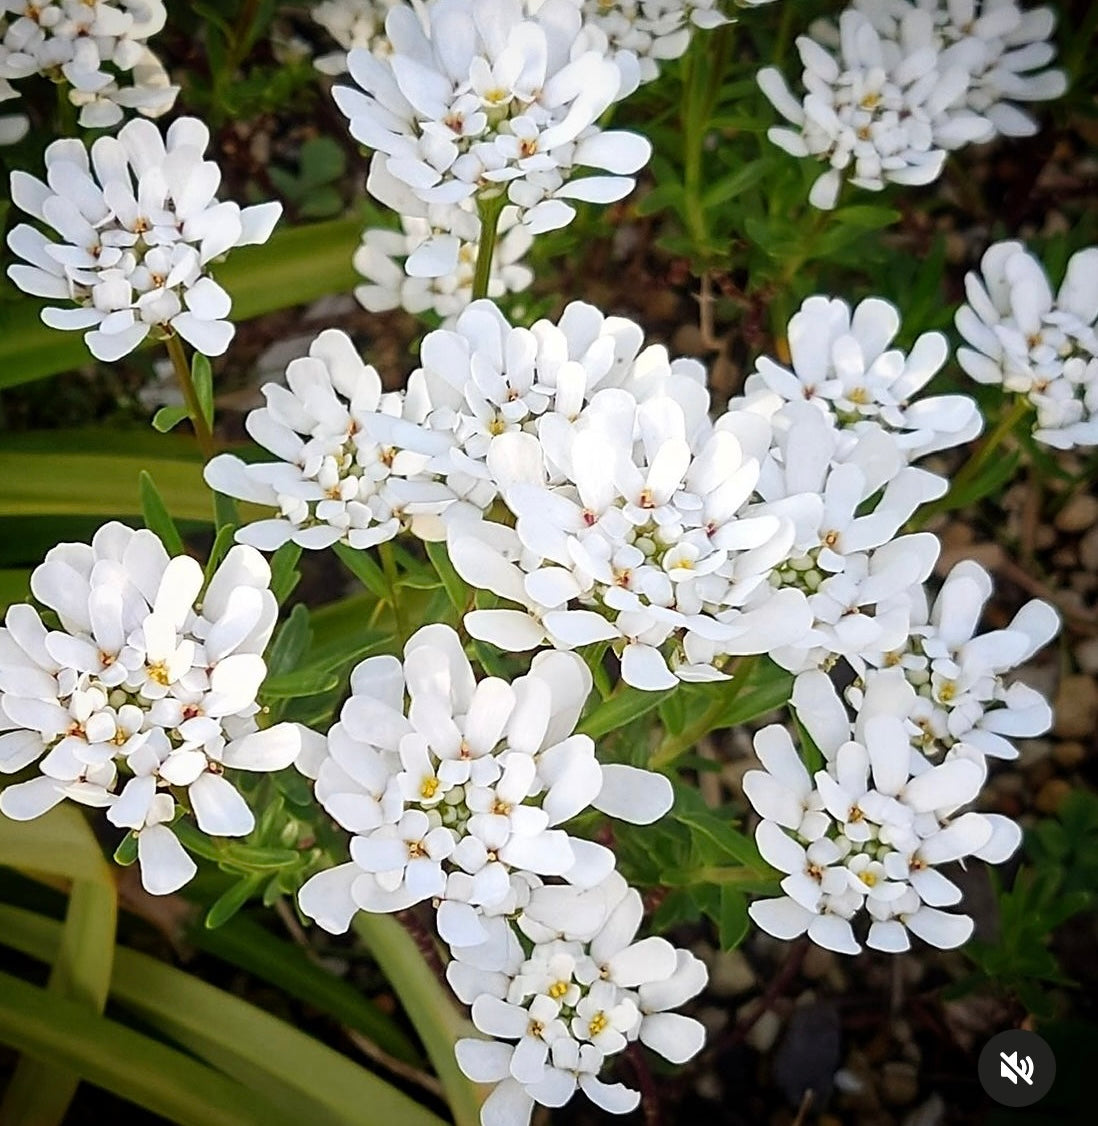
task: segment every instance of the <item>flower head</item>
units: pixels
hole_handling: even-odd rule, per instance
[[[418,13],[405,5],[392,8],[385,23],[393,51],[383,60],[360,47],[350,52],[349,69],[356,86],[337,86],[333,92],[355,138],[375,150],[387,173],[408,186],[423,203],[451,203],[503,194],[519,209],[521,220],[533,233],[566,225],[575,213],[569,198],[609,202],[625,195],[634,184],[630,176],[647,160],[651,146],[637,134],[600,131],[595,122],[619,95],[620,71],[600,51],[578,48],[580,12],[570,3],[549,3],[528,14],[521,0],[440,0]],[[579,167],[601,168],[612,175],[572,180]]]
[[[988,120],[967,107],[964,100],[971,76],[961,63],[937,52],[930,19],[905,19],[896,38],[886,37],[860,9],[852,7],[842,13],[837,34],[826,44],[805,35],[796,40],[804,67],[805,98],[798,102],[775,67],[760,70],[757,80],[765,95],[794,127],[771,127],[768,138],[794,156],[816,158],[829,166],[814,183],[809,198],[814,207],[834,208],[843,180],[877,192],[888,182],[925,185],[940,175],[947,152],[969,142],[988,139],[995,132]]]
[[[34,597],[56,615],[60,628],[51,630],[31,604],[12,605],[0,636],[0,771],[13,774],[37,762],[39,775],[0,790],[0,812],[18,821],[37,817],[66,798],[106,809],[109,822],[136,833],[143,885],[155,895],[174,891],[192,877],[196,869],[169,827],[177,815],[176,797],[183,792],[201,830],[213,836],[246,836],[255,819],[225,770],[273,771],[291,765],[301,748],[303,731],[291,723],[259,729],[256,698],[267,669],[261,656],[278,618],[267,564],[252,547],[233,547],[206,585],[200,564],[186,556],[170,558],[156,535],[111,523],[98,530],[91,544],[63,544],[51,550],[30,579]]]
[[[571,836],[561,825],[587,808],[607,809],[641,823],[657,819],[670,807],[671,788],[664,778],[625,766],[599,765],[590,739],[573,731],[590,688],[590,674],[580,659],[568,653],[546,653],[533,660],[529,673],[510,683],[495,677],[477,682],[456,634],[446,626],[424,626],[408,641],[402,662],[390,657],[369,658],[352,675],[352,692],[329,736],[328,756],[316,766],[316,796],[326,810],[355,836],[350,845],[351,864],[315,876],[301,891],[301,908],[330,930],[344,930],[355,911],[398,911],[426,899],[437,899],[439,933],[453,946],[476,945],[488,939],[482,918],[510,902],[515,874],[562,878],[584,888],[600,881],[613,868],[613,854],[597,844]]]
[[[164,67],[146,42],[163,28],[167,16],[163,0],[36,0],[4,0],[0,5],[0,82],[4,85],[38,73],[69,85],[68,100],[80,109],[79,124],[86,128],[110,128],[122,121],[124,109],[135,109],[146,117],[157,117],[171,109],[179,88],[171,85]]]
[[[85,341],[95,357],[109,362],[130,353],[153,331],[177,333],[205,355],[222,355],[233,335],[230,295],[209,275],[212,262],[234,246],[267,241],[282,206],[272,202],[245,208],[215,199],[221,173],[215,163],[202,159],[210,139],[206,125],[187,116],[172,123],[164,137],[153,123],[139,119],[127,123],[116,137],[100,137],[88,150],[77,140],[57,140],[46,150],[47,184],[23,172],[11,173],[12,198],[19,207],[61,237],[56,242],[28,224],[18,224],[7,237],[10,248],[26,263],[9,266],[8,274],[22,290],[37,296],[74,302],[75,308],[46,307],[41,316],[53,328],[86,330]]]
[[[983,255],[980,274],[970,273],[966,279],[967,302],[956,313],[956,325],[969,347],[958,348],[957,361],[972,378],[982,383],[999,383],[1008,391],[1025,396],[1037,411],[1034,438],[1059,449],[1098,444],[1098,248],[1083,249],[1072,256],[1059,291],[1055,295],[1041,263],[1018,242],[996,242]]]

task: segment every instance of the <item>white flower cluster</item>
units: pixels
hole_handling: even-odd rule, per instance
[[[753,920],[768,933],[787,940],[806,933],[813,942],[837,952],[855,954],[861,949],[851,921],[868,917],[867,946],[892,953],[908,950],[911,934],[945,950],[966,942],[974,927],[970,917],[940,910],[959,903],[963,893],[937,866],[972,856],[996,864],[1012,855],[1022,838],[1018,825],[1002,815],[960,811],[977,797],[986,775],[986,764],[979,750],[958,742],[937,765],[911,746],[909,714],[917,696],[897,669],[869,673],[856,718],[852,722],[829,679],[821,672],[804,674],[796,684],[791,706],[825,758],[822,768],[810,775],[785,728],[773,724],[755,737],[755,751],[765,769],[746,773],[743,790],[762,819],[755,836],[762,856],[782,874],[782,897],[755,901],[748,910]]]
[[[844,179],[869,190],[881,190],[886,183],[925,185],[940,176],[947,152],[973,142],[990,141],[996,134],[1019,135],[1034,132],[1036,125],[1012,101],[1057,98],[1067,86],[1063,73],[1055,70],[1031,71],[1047,65],[1054,52],[1047,40],[1055,22],[1050,8],[1023,13],[1015,0],[988,0],[977,15],[975,0],[858,0],[840,15],[838,27],[824,20],[813,26],[813,35],[796,40],[804,67],[805,98],[799,102],[776,67],[762,68],[757,78],[762,91],[793,127],[772,127],[769,139],[796,157],[813,157],[829,165],[814,183],[809,198],[814,207],[834,208]]]
[[[110,823],[135,832],[143,885],[153,895],[173,892],[193,877],[196,868],[171,829],[179,804],[192,811],[200,829],[213,836],[245,836],[254,826],[254,816],[225,770],[276,771],[293,763],[309,733],[291,723],[258,729],[256,697],[266,673],[263,652],[278,616],[268,564],[255,550],[240,545],[231,549],[207,585],[200,565],[188,556],[170,558],[155,534],[111,523],[98,530],[91,544],[62,544],[52,549],[30,578],[33,596],[56,616],[60,628],[50,629],[30,604],[10,606],[0,638],[0,770],[11,775],[37,762],[39,775],[0,790],[0,812],[18,821],[36,818],[66,798],[106,810]]]
[[[1051,606],[1037,599],[1025,605],[1006,628],[978,636],[974,634],[983,608],[992,594],[992,579],[975,561],[962,561],[952,568],[931,606],[921,585],[911,587],[903,599],[909,606],[909,636],[906,642],[888,652],[867,655],[871,667],[898,668],[918,696],[905,718],[911,722],[915,745],[927,755],[942,754],[961,742],[992,758],[1013,759],[1019,754],[1011,739],[1039,736],[1052,726],[1052,711],[1042,694],[1021,682],[1007,683],[1004,676],[1029,659],[1058,633],[1059,618]],[[851,702],[858,703],[862,689],[856,685],[847,692]]]
[[[718,0],[575,0],[581,6],[584,22],[584,34],[592,43],[601,45],[623,72],[623,95],[635,89],[638,84],[651,82],[658,77],[661,62],[680,58],[688,48],[695,29],[710,30],[729,22],[720,9]]]
[[[338,76],[346,73],[348,52],[359,47],[381,56],[388,54],[390,49],[384,26],[387,11],[406,0],[323,0],[311,9],[311,16],[338,44],[341,50],[318,57],[313,64],[324,74]]]
[[[0,0],[0,102],[18,95],[9,83],[37,74],[68,84],[68,100],[80,109],[79,124],[86,128],[110,128],[120,123],[125,109],[135,109],[147,117],[157,117],[172,108],[177,92],[159,59],[147,46],[147,40],[162,29],[167,18],[163,0],[27,0]],[[9,143],[21,137],[28,126],[25,116],[3,118],[5,124],[0,133],[0,143]]]
[[[1056,25],[1056,13],[1050,5],[1027,9],[1017,0],[853,0],[854,6],[865,14],[884,37],[894,39],[912,35],[911,26],[918,27],[918,35],[925,35],[928,18],[932,29],[930,42],[939,55],[941,71],[958,65],[969,75],[964,104],[990,122],[995,134],[1014,137],[1035,135],[1039,124],[1015,103],[1055,100],[1064,94],[1067,84],[1065,72],[1049,67],[1055,56],[1055,47],[1050,41]]]
[[[220,455],[207,466],[206,482],[227,495],[278,508],[280,516],[241,528],[239,540],[270,551],[290,539],[306,548],[322,548],[339,541],[361,549],[391,538],[404,526],[423,539],[444,539],[445,525],[485,511],[500,492],[501,482],[528,475],[542,462],[537,435],[540,425],[568,425],[597,389],[628,383],[641,398],[671,380],[691,402],[694,414],[704,415],[706,400],[700,366],[686,360],[669,364],[663,348],[640,349],[644,338],[638,326],[621,318],[605,318],[594,307],[577,302],[568,307],[558,324],[540,320],[530,329],[512,327],[492,302],[484,300],[469,306],[450,329],[428,333],[421,346],[421,366],[409,379],[406,391],[382,394],[379,375],[361,361],[345,334],[330,329],[315,340],[309,357],[292,362],[287,372],[289,388],[271,384],[263,388],[268,405],[248,415],[247,430],[281,461],[247,465],[232,455]]]
[[[610,643],[621,658],[623,680],[642,689],[670,688],[678,680],[719,679],[730,657],[767,652],[793,671],[893,648],[908,636],[907,614],[891,604],[929,574],[938,550],[934,536],[896,536],[919,505],[944,493],[946,481],[908,463],[918,456],[967,441],[980,429],[976,404],[961,395],[909,401],[944,361],[948,347],[939,333],[920,338],[909,356],[889,346],[900,324],[895,309],[881,300],[864,301],[853,313],[841,302],[811,297],[789,326],[794,372],[762,360],[745,397],[712,424],[698,365],[669,364],[662,348],[639,352],[639,330],[628,322],[599,324],[582,306],[572,306],[559,325],[587,356],[580,367],[559,364],[554,408],[532,416],[523,393],[503,396],[466,426],[465,453],[483,456],[482,467],[517,518],[515,526],[454,520],[447,526],[451,558],[464,580],[521,607],[473,610],[465,626],[475,636],[508,650]],[[531,361],[496,344],[489,354],[504,362],[510,385]],[[617,374],[595,382],[582,369],[595,358]],[[455,355],[458,340],[439,333],[438,363]],[[432,365],[429,336],[423,345],[425,369]],[[470,325],[475,307],[458,322]]]
[[[176,333],[205,355],[222,355],[235,332],[228,320],[231,298],[209,274],[210,263],[235,246],[266,242],[281,212],[281,204],[269,203],[244,208],[215,199],[221,173],[215,162],[202,159],[210,139],[206,124],[188,116],[171,123],[165,138],[153,123],[139,118],[127,123],[116,137],[99,137],[89,150],[78,140],[55,140],[46,151],[47,183],[19,170],[11,174],[12,198],[16,205],[61,237],[56,242],[28,224],[18,224],[8,235],[8,245],[26,263],[10,266],[7,273],[17,286],[32,295],[75,302],[77,308],[44,308],[41,318],[53,328],[86,330],[85,341],[93,355],[104,361],[115,361],[135,349],[154,328],[165,334]]]
[[[250,412],[245,424],[253,439],[282,460],[248,465],[232,454],[217,455],[205,468],[206,483],[226,495],[277,508],[280,515],[241,527],[237,540],[271,552],[290,540],[304,548],[321,549],[340,541],[361,549],[389,540],[406,524],[424,538],[441,539],[437,517],[457,499],[453,491],[426,470],[433,457],[445,454],[449,440],[418,425],[414,413],[424,414],[414,396],[383,392],[379,373],[362,361],[349,338],[339,330],[325,330],[311,343],[308,356],[292,360],[286,371],[288,387],[272,383],[262,387],[267,406]],[[398,441],[390,443],[381,423],[391,418]]]
[[[369,658],[352,672],[351,693],[328,737],[326,753],[299,758],[298,767],[315,780],[316,799],[351,834],[350,862],[314,875],[299,892],[300,909],[334,934],[346,931],[356,911],[397,912],[429,899],[436,909],[437,930],[453,951],[447,977],[481,1032],[505,1042],[467,1040],[458,1044],[458,1061],[472,1079],[498,1084],[484,1111],[484,1122],[527,1123],[534,1102],[562,1106],[579,1087],[603,1108],[623,1113],[636,1107],[637,1094],[598,1079],[604,1060],[637,1039],[679,1063],[702,1047],[702,1027],[688,1018],[665,1012],[701,990],[706,973],[697,960],[657,937],[634,941],[642,916],[640,897],[614,871],[614,854],[599,844],[570,835],[561,825],[590,808],[643,824],[666,814],[673,796],[666,778],[634,767],[599,763],[591,739],[573,731],[591,688],[591,673],[575,654],[540,653],[526,674],[509,683],[496,677],[477,682],[456,633],[442,625],[420,628],[405,646],[403,662],[391,657]]]
[[[546,0],[535,13],[528,13],[522,0],[437,0],[419,11],[397,5],[388,14],[385,27],[393,52],[382,60],[361,47],[349,53],[349,73],[357,86],[336,86],[333,96],[350,122],[352,136],[375,151],[374,163],[424,204],[449,204],[504,195],[519,209],[521,221],[534,233],[567,225],[575,214],[569,199],[609,202],[622,198],[633,186],[632,176],[649,158],[650,144],[633,133],[599,130],[596,119],[620,96],[620,70],[599,50],[584,50],[578,40],[582,18],[570,0]],[[596,168],[611,174],[574,179],[579,168]]]
[[[980,274],[970,273],[966,279],[967,302],[956,313],[956,326],[969,346],[957,350],[958,363],[977,382],[1002,385],[1008,391],[1025,396],[1037,410],[1034,438],[1057,449],[1098,445],[1098,247],[1081,250],[1070,259],[1059,293],[1054,296],[1047,276],[1039,261],[1018,242],[1009,241],[993,244],[983,255]]]
[[[673,1011],[698,994],[708,981],[706,967],[696,956],[656,936],[635,940],[644,912],[639,894],[615,872],[590,890],[517,881],[509,916],[486,919],[488,938],[476,947],[455,949],[446,976],[460,999],[471,1006],[474,1026],[492,1040],[463,1039],[455,1046],[460,1067],[475,1082],[496,1084],[481,1110],[484,1126],[527,1126],[535,1105],[557,1108],[567,1103],[578,1089],[600,1108],[612,1114],[630,1113],[639,1105],[640,1094],[620,1083],[607,1084],[598,1077],[607,1060],[637,1041],[676,1065],[684,1063],[702,1049],[705,1028],[696,1020]]]
[[[461,205],[448,209],[449,230],[442,234],[426,216],[401,214],[402,230],[367,228],[353,261],[356,270],[370,283],[356,287],[354,296],[370,312],[383,312],[399,308],[416,315],[431,311],[449,325],[471,301],[481,224],[474,214]],[[517,222],[517,209],[508,206],[499,218],[499,241],[495,244],[487,294],[492,300],[527,289],[533,280],[533,271],[521,261],[534,239],[530,230]],[[454,232],[455,221],[461,219],[464,241]],[[457,241],[457,265],[453,266],[452,238]]]

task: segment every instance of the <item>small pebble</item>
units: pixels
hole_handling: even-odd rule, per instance
[[[1053,522],[1060,531],[1071,533],[1083,532],[1098,524],[1098,498],[1082,493],[1072,498],[1058,514]]]
[[[1057,735],[1068,738],[1086,738],[1092,735],[1098,722],[1098,685],[1091,676],[1075,674],[1062,679],[1054,704],[1055,722],[1054,730]]]
[[[757,985],[757,976],[740,950],[718,953],[710,962],[709,988],[715,996],[725,998],[736,996],[749,991]]]
[[[890,1105],[899,1106],[908,1104],[914,1101],[918,1093],[918,1072],[914,1065],[907,1062],[894,1060],[884,1064],[881,1073],[881,1092],[883,1100]]]
[[[1088,673],[1098,673],[1098,636],[1086,640],[1077,645],[1074,650],[1075,657],[1081,669]]]
[[[1086,533],[1079,542],[1078,551],[1080,563],[1085,570],[1091,573],[1098,572],[1098,528],[1094,528]]]
[[[765,1054],[771,1050],[781,1030],[782,1022],[777,1013],[772,1010],[767,1010],[755,1023],[745,1037],[745,1042],[753,1049],[761,1054]],[[741,1019],[750,1011],[750,1006],[737,1016]]]

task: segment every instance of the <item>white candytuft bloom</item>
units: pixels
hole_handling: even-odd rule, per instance
[[[355,287],[355,298],[372,313],[401,308],[415,316],[430,311],[449,323],[470,303],[478,251],[479,220],[463,211],[463,217],[474,220],[467,238],[458,237],[457,263],[450,269],[450,247],[447,236],[453,235],[452,229],[442,232],[427,219],[401,214],[402,230],[367,229],[353,259],[355,268],[369,283]],[[534,272],[521,261],[534,239],[528,228],[517,223],[517,209],[508,206],[501,217],[488,288],[488,297],[497,300],[509,293],[517,293],[531,286]],[[437,266],[433,258],[440,249],[445,259]],[[443,273],[435,273],[439,266],[447,267]]]
[[[689,638],[714,644],[720,657],[753,652],[801,637],[810,624],[805,598],[798,590],[773,591],[766,582],[771,569],[787,559],[795,537],[794,523],[783,515],[745,512],[759,476],[759,461],[746,456],[735,436],[723,430],[692,434],[682,404],[670,395],[656,395],[640,403],[624,389],[599,390],[574,424],[541,425],[538,437],[547,464],[555,468],[558,483],[513,479],[502,495],[518,519],[514,529],[483,523],[450,525],[450,555],[463,578],[526,609],[475,610],[466,616],[466,627],[473,635],[509,650],[527,650],[547,640],[562,649],[609,641],[621,657],[621,678],[635,687],[652,690],[671,688],[678,679],[717,679],[723,662],[707,652],[699,661],[692,659]],[[488,459],[520,461],[525,434],[499,437]],[[766,603],[750,613],[742,606],[764,586]]]
[[[14,203],[61,237],[55,242],[30,225],[20,224],[9,233],[8,246],[27,263],[10,266],[7,273],[19,288],[36,296],[75,302],[77,308],[46,307],[41,318],[53,328],[86,330],[85,341],[95,357],[111,362],[133,351],[154,329],[163,334],[176,333],[205,355],[222,355],[234,334],[229,296],[210,274],[210,263],[235,246],[266,242],[282,210],[278,202],[246,207],[216,199],[221,174],[215,162],[202,159],[210,139],[206,125],[186,116],[171,124],[165,138],[153,123],[138,118],[124,126],[116,137],[100,137],[87,150],[79,140],[56,140],[46,151],[47,184],[19,170],[10,177]]]
[[[262,388],[267,405],[249,413],[245,426],[256,441],[279,458],[276,462],[246,464],[231,453],[216,456],[205,468],[206,483],[226,495],[278,508],[278,516],[241,527],[237,539],[271,552],[290,540],[303,548],[320,549],[340,541],[361,549],[392,539],[404,525],[425,538],[442,538],[439,516],[458,499],[428,468],[432,458],[444,456],[452,440],[416,424],[408,415],[416,403],[399,392],[383,393],[379,373],[363,362],[349,338],[339,330],[325,330],[311,343],[308,356],[293,360],[286,369],[287,386],[271,383]]]
[[[1072,257],[1057,295],[1039,261],[1017,241],[995,243],[983,255],[980,274],[970,273],[966,279],[967,302],[956,313],[956,326],[968,345],[957,351],[958,362],[971,377],[981,383],[1000,384],[1007,390],[1026,397],[1037,411],[1034,438],[1059,449],[1098,445],[1098,247],[1081,250]]]
[[[66,798],[107,810],[108,821],[135,834],[143,885],[153,895],[174,892],[195,874],[195,866],[170,828],[178,812],[173,792],[183,791],[200,829],[212,836],[244,836],[254,828],[254,816],[224,770],[275,771],[295,761],[307,733],[292,723],[258,729],[256,698],[267,670],[262,655],[278,615],[266,561],[250,547],[233,547],[205,587],[202,567],[189,556],[170,558],[156,535],[111,522],[98,530],[91,544],[62,544],[52,549],[30,578],[34,597],[56,615],[61,628],[49,629],[32,605],[12,605],[0,633],[0,772],[12,774],[37,763],[39,775],[0,790],[0,812],[18,821],[36,818]]]
[[[977,798],[987,772],[982,753],[958,742],[936,766],[912,748],[908,720],[917,697],[897,668],[869,673],[857,718],[851,721],[833,685],[823,673],[813,672],[798,678],[792,702],[799,719],[824,755],[825,765],[810,776],[786,729],[774,724],[755,736],[756,752],[765,769],[745,774],[744,793],[762,818],[755,835],[762,856],[781,873],[782,897],[755,901],[748,910],[753,920],[768,933],[787,940],[806,933],[812,941],[836,952],[855,954],[861,949],[854,924],[869,923],[863,938],[869,947],[893,953],[908,950],[912,934],[944,950],[958,946],[970,938],[974,924],[969,916],[940,910],[960,903],[963,893],[937,866],[971,857],[998,864],[1008,858],[1021,842],[1021,828],[1004,816],[961,811]]]
[[[1060,629],[1059,616],[1049,604],[1035,599],[1025,605],[1005,628],[976,636],[976,629],[982,611],[992,593],[992,579],[980,565],[968,559],[955,565],[930,606],[923,586],[912,587],[906,598],[910,603],[910,636],[905,644],[889,652],[868,656],[872,665],[899,669],[919,695],[907,720],[917,728],[916,745],[927,755],[941,754],[960,742],[989,756],[1013,760],[1019,754],[1010,739],[1040,736],[1052,726],[1052,710],[1043,695],[1021,682],[1008,683],[1003,677],[1048,643]],[[860,699],[860,689],[850,689],[852,700]]]
[[[346,73],[348,51],[357,48],[362,48],[380,56],[388,54],[391,48],[385,33],[385,18],[391,8],[406,0],[324,0],[311,9],[311,16],[338,44],[341,50],[318,57],[313,65],[324,74],[336,76]]]
[[[38,73],[69,86],[68,100],[80,109],[79,124],[86,128],[110,128],[121,122],[125,109],[134,109],[148,117],[157,117],[172,108],[177,92],[156,55],[147,46],[147,40],[162,29],[167,18],[163,0],[31,0],[0,0],[0,99],[11,96],[9,83]]]
[[[884,38],[862,11],[850,7],[840,16],[837,48],[833,52],[812,37],[800,36],[796,42],[805,68],[803,80],[807,92],[802,103],[792,95],[778,69],[766,67],[758,73],[758,83],[772,104],[795,128],[773,127],[768,132],[771,141],[797,157],[813,157],[830,165],[814,183],[809,198],[814,207],[834,208],[844,179],[869,190],[879,191],[888,183],[925,185],[940,176],[947,151],[973,141],[986,140],[995,132],[988,119],[968,108],[964,99],[971,77],[961,64],[937,53],[930,16],[904,20],[899,38]]]
[[[447,975],[461,999],[471,1006],[473,1025],[490,1040],[466,1038],[455,1045],[459,1067],[474,1081],[495,1085],[483,1108],[481,1121],[488,1126],[527,1126],[534,1106],[561,1107],[579,1091],[607,1113],[626,1114],[639,1106],[640,1094],[619,1083],[607,1083],[599,1077],[606,1063],[637,1040],[674,1064],[684,1063],[702,1049],[704,1027],[694,1019],[672,1011],[699,993],[706,985],[707,971],[698,958],[658,937],[635,940],[644,913],[639,895],[615,874],[589,892],[566,888],[534,888],[514,923],[527,942],[528,954],[507,921],[494,919],[491,940],[476,948],[455,950]]]
[[[1048,67],[1055,56],[1055,46],[1050,41],[1056,22],[1056,13],[1049,5],[1027,9],[1017,0],[854,0],[854,6],[866,15],[882,36],[896,40],[909,33],[907,28],[914,24],[924,33],[929,26],[932,45],[939,53],[943,69],[959,66],[970,76],[965,101],[968,107],[988,120],[996,133],[1006,136],[1028,136],[1037,133],[1038,123],[1015,103],[1055,100],[1064,94],[1068,82],[1063,71]]]
[[[875,297],[864,300],[852,310],[844,300],[814,296],[807,299],[788,324],[787,337],[792,362],[786,368],[763,356],[744,385],[748,396],[768,390],[790,403],[805,399],[834,414],[842,427],[857,429],[869,421],[894,434],[908,460],[973,440],[982,429],[982,418],[974,399],[957,394],[912,400],[941,369],[950,352],[945,336],[936,332],[921,334],[908,355],[891,345],[900,328],[900,312],[890,303]]]
[[[623,72],[623,96],[638,84],[650,82],[658,77],[661,62],[677,59],[685,53],[695,30],[710,30],[729,22],[720,9],[718,0],[579,0],[582,6],[586,35],[604,38],[609,51]]]
[[[448,626],[432,625],[420,629],[406,644],[403,662],[391,657],[369,658],[352,672],[352,692],[328,738],[328,756],[299,765],[316,778],[317,801],[345,828],[355,834],[350,846],[351,862],[313,877],[300,891],[301,910],[335,933],[345,930],[356,911],[395,912],[427,899],[438,899],[438,932],[453,946],[475,946],[489,939],[482,917],[506,907],[515,874],[560,877],[582,888],[596,885],[613,869],[614,855],[602,846],[570,836],[560,825],[591,806],[643,824],[657,819],[671,807],[671,786],[664,777],[627,766],[598,764],[591,739],[573,732],[592,683],[584,662],[572,654],[548,653],[535,658],[528,673],[511,683],[492,677],[477,683],[457,635]]]
[[[521,0],[438,0],[420,13],[405,5],[392,8],[385,22],[393,53],[383,60],[360,47],[349,54],[350,75],[358,86],[337,86],[333,92],[355,138],[374,150],[387,175],[405,184],[425,204],[447,204],[505,196],[519,209],[521,220],[534,233],[567,225],[575,213],[569,199],[609,202],[622,198],[633,187],[632,175],[649,159],[650,143],[634,133],[598,130],[596,120],[620,95],[619,69],[601,52],[576,45],[582,18],[570,0],[549,0],[529,16]],[[599,169],[611,174],[573,179],[578,168]]]

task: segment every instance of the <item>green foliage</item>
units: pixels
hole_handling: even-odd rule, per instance
[[[1098,900],[1098,796],[1077,789],[1066,797],[1056,817],[1043,820],[1027,835],[1025,847],[1031,863],[1020,868],[1010,888],[1004,887],[998,872],[990,871],[998,906],[998,937],[993,941],[970,941],[964,952],[978,972],[961,983],[956,993],[982,985],[1010,994],[1038,1018],[1048,1019],[1056,1012],[1056,1000],[1049,988],[1074,985],[1063,973],[1051,944],[1056,929],[1075,915],[1092,909]]]
[[[752,839],[732,826],[741,816],[731,808],[709,809],[695,788],[676,784],[673,812],[652,826],[621,825],[615,828],[615,846],[622,872],[631,883],[665,892],[651,920],[656,932],[704,917],[711,920],[722,948],[730,949],[740,944],[747,930],[747,894],[775,891],[777,877],[761,857]]]
[[[337,185],[346,172],[346,157],[343,149],[330,137],[319,136],[308,139],[300,148],[299,167],[295,174],[273,165],[268,172],[271,180],[282,196],[303,219],[328,219],[342,211],[344,205],[343,196]]]

